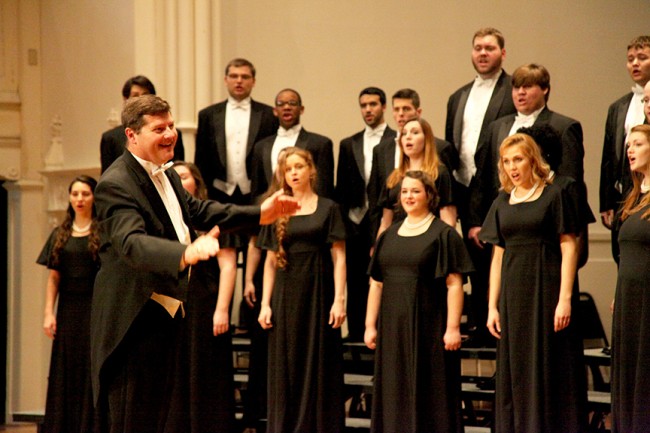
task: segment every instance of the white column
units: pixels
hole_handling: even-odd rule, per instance
[[[214,103],[213,96],[213,84],[217,87],[219,83],[211,83],[213,65],[218,68],[219,59],[213,59],[213,33],[218,33],[218,28],[213,32],[212,26],[215,22],[212,16],[212,9],[219,9],[218,6],[212,7],[213,3],[208,0],[196,0],[195,17],[196,28],[195,29],[195,63],[196,67],[195,76],[196,111],[204,108]]]
[[[219,2],[217,3],[212,3],[211,14],[211,42],[209,59],[211,64],[210,77],[212,83],[211,94],[211,102],[222,101],[224,93],[224,84],[223,80],[225,63],[223,63],[222,54],[221,22],[222,18],[222,8],[226,7],[225,3]]]
[[[179,58],[178,27],[189,24],[179,20],[179,9],[177,1],[173,0],[168,1],[164,0],[158,0],[158,4],[164,12],[164,16],[160,22],[162,25],[158,26],[158,39],[162,40],[162,44],[157,46],[158,53],[157,54],[158,62],[164,72],[164,94],[161,96],[172,104],[172,108],[176,120],[180,119],[179,113],[178,69],[182,59]],[[192,2],[184,2],[185,6]],[[179,8],[182,9],[187,8],[187,6]]]
[[[177,79],[178,96],[176,111],[177,126],[184,134],[185,159],[193,162],[195,150],[196,107],[195,98],[195,39],[195,20],[197,16],[195,2],[182,2],[177,9],[178,34],[177,55],[175,63],[177,69],[174,73]]]

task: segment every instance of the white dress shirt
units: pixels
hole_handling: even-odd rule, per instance
[[[180,204],[169,179],[163,172],[174,164],[170,162],[160,167],[133,154],[134,157],[147,172],[152,181],[164,204],[175,230],[179,240],[183,244],[188,245],[192,242],[188,226],[184,223]],[[165,308],[172,317],[175,316],[179,308],[183,309],[182,301],[171,297],[154,292],[150,298]],[[184,317],[184,309],[182,311]]]
[[[271,152],[271,164],[273,173],[275,173],[278,162],[278,157],[281,151],[286,148],[295,146],[297,139],[302,128],[300,124],[298,124],[287,130],[280,126],[277,132],[276,138],[273,144]]]
[[[381,140],[387,126],[385,122],[373,129],[368,126],[367,125],[364,131],[363,142],[364,166],[364,177],[365,185],[368,185],[370,175],[372,166],[373,154],[373,149]],[[360,224],[369,207],[368,198],[366,194],[363,206],[349,209],[348,218],[356,224]]]
[[[517,112],[514,122],[509,132],[509,136],[515,134],[517,130],[523,127],[531,127],[535,122],[541,112],[545,107],[545,105],[539,109],[528,115],[525,115],[521,113]]]
[[[643,100],[643,87],[637,84],[631,88],[633,95],[628,108],[625,121],[625,142],[627,142],[627,137],[633,127],[644,123],[645,119]]]
[[[364,165],[364,179],[367,186],[369,180],[372,164],[373,149],[381,140],[387,126],[385,122],[373,129],[368,126],[367,125],[364,132],[363,143]]]
[[[494,76],[484,79],[478,75],[475,79],[467,99],[463,115],[461,141],[459,149],[460,168],[453,173],[457,181],[466,186],[469,186],[471,179],[476,173],[475,154],[485,114],[497,82],[502,72],[500,69]]]
[[[246,166],[247,146],[251,112],[251,98],[249,97],[241,101],[237,101],[229,97],[226,106],[225,132],[226,136],[227,170],[227,185],[225,191],[223,185],[216,187],[230,195],[235,191],[236,185],[244,195],[250,192],[251,183],[247,173]]]

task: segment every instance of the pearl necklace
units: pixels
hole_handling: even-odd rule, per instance
[[[92,223],[92,220],[89,224],[83,227],[79,227],[74,221],[72,224],[72,230],[77,233],[85,233],[89,231]]]
[[[537,189],[539,186],[539,182],[538,182],[533,185],[533,186],[529,191],[527,194],[520,198],[516,197],[515,192],[517,189],[517,187],[515,187],[511,190],[510,197],[510,201],[514,204],[516,204],[528,201],[535,193]]]
[[[413,230],[413,229],[417,229],[423,226],[433,219],[434,216],[430,211],[427,216],[420,221],[416,223],[410,223],[408,219],[408,217],[404,220],[403,225],[405,228]]]

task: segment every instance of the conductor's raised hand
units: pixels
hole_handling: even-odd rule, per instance
[[[209,232],[198,237],[192,244],[188,245],[183,255],[183,260],[185,265],[193,265],[200,261],[206,260],[217,255],[219,251],[219,246],[218,237],[220,232],[218,226],[214,226]]]
[[[260,225],[265,225],[273,223],[274,221],[283,216],[289,216],[295,214],[300,207],[300,205],[296,199],[283,193],[283,191],[279,190],[261,203]]]

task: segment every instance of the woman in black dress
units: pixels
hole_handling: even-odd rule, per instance
[[[183,428],[188,433],[229,433],[235,430],[235,410],[232,350],[232,339],[229,330],[230,305],[234,291],[236,275],[236,249],[223,242],[215,259],[207,260],[194,266],[205,266],[206,272],[195,272],[203,281],[190,281],[190,287],[188,291],[186,324],[187,328],[187,352],[189,367],[183,367],[182,375],[189,379],[187,389],[179,393],[180,400],[174,404],[182,404],[188,403],[189,429]],[[173,167],[178,173],[184,188],[193,196],[203,200],[207,199],[207,189],[198,169],[194,164],[180,161],[176,161]],[[188,420],[183,420],[178,426],[185,426]],[[185,391],[189,393],[189,399],[183,398]]]
[[[578,297],[574,286],[577,258],[576,235],[579,223],[575,210],[563,189],[550,183],[548,165],[543,161],[537,144],[527,134],[515,134],[505,139],[500,148],[499,173],[502,191],[495,200],[482,227],[480,239],[494,245],[490,276],[488,330],[499,340],[497,348],[495,409],[495,432],[500,433],[565,433],[585,431],[587,418],[586,405],[586,384],[581,340],[572,317]]]
[[[243,404],[243,416],[242,421],[245,427],[244,433],[256,433],[257,429],[266,417],[267,395],[268,343],[268,333],[256,322],[251,325],[249,330],[251,341],[249,356],[249,378]],[[267,252],[258,247],[258,234],[250,236],[247,250],[245,272],[243,297],[253,316],[259,318],[263,289],[263,266],[259,265],[265,262]],[[257,201],[262,201],[282,188],[281,184],[285,174],[280,172],[280,166],[284,167],[285,153],[286,148],[278,152],[278,162],[268,189]]]
[[[43,432],[52,433],[85,433],[98,431],[94,413],[90,377],[90,308],[94,281],[99,265],[98,253],[99,243],[94,202],[94,191],[97,181],[89,176],[82,175],[74,179],[69,187],[69,204],[64,221],[59,227],[55,228],[37,260],[38,264],[47,266],[49,273],[46,291],[44,319],[43,327],[46,335],[53,340]],[[58,297],[58,305],[55,312]]]
[[[406,172],[410,170],[422,170],[432,178],[438,192],[439,202],[436,214],[440,219],[455,228],[457,219],[457,210],[452,198],[452,182],[451,175],[444,164],[440,160],[437,152],[432,128],[426,120],[418,118],[407,121],[401,131],[399,140],[400,158],[399,166],[391,174],[388,178],[377,205],[383,208],[381,221],[377,236],[387,229],[394,222],[402,221],[405,215],[398,207],[400,184]]]
[[[565,189],[574,207],[576,215],[578,215],[578,225],[579,231],[576,238],[578,254],[577,269],[581,269],[587,262],[589,254],[588,225],[594,223],[596,220],[587,200],[587,193],[585,184],[573,178],[568,174],[562,171],[562,143],[560,134],[554,127],[548,124],[541,124],[521,128],[516,132],[526,134],[532,137],[539,147],[543,158],[549,166],[551,170],[549,177],[553,184]],[[578,280],[576,275],[576,285]]]
[[[268,385],[268,433],[313,432],[342,432],[344,428],[344,404],[341,333],[339,329],[345,318],[345,229],[340,209],[336,203],[315,193],[313,189],[316,173],[311,155],[301,148],[291,147],[286,150],[284,163],[279,168],[284,173],[282,189],[295,197],[302,206],[295,216],[280,219],[275,225],[263,227],[259,237],[260,246],[267,250],[264,272],[263,292],[259,322],[262,327],[269,330]]]
[[[624,201],[620,215],[621,222],[619,234],[620,258],[614,307],[612,341],[612,433],[638,433],[650,431],[650,340],[648,336],[650,329],[650,195],[650,127],[645,125],[634,126],[629,134],[627,155],[629,160],[633,184],[633,188]]]
[[[375,433],[386,432],[462,432],[460,365],[459,349],[461,344],[460,323],[463,305],[463,275],[473,271],[471,261],[460,236],[454,229],[434,216],[438,199],[433,180],[422,171],[407,171],[401,183],[400,204],[406,216],[403,222],[392,225],[378,240],[370,267],[371,281],[366,320],[365,342],[369,348],[376,349],[371,431]]]

